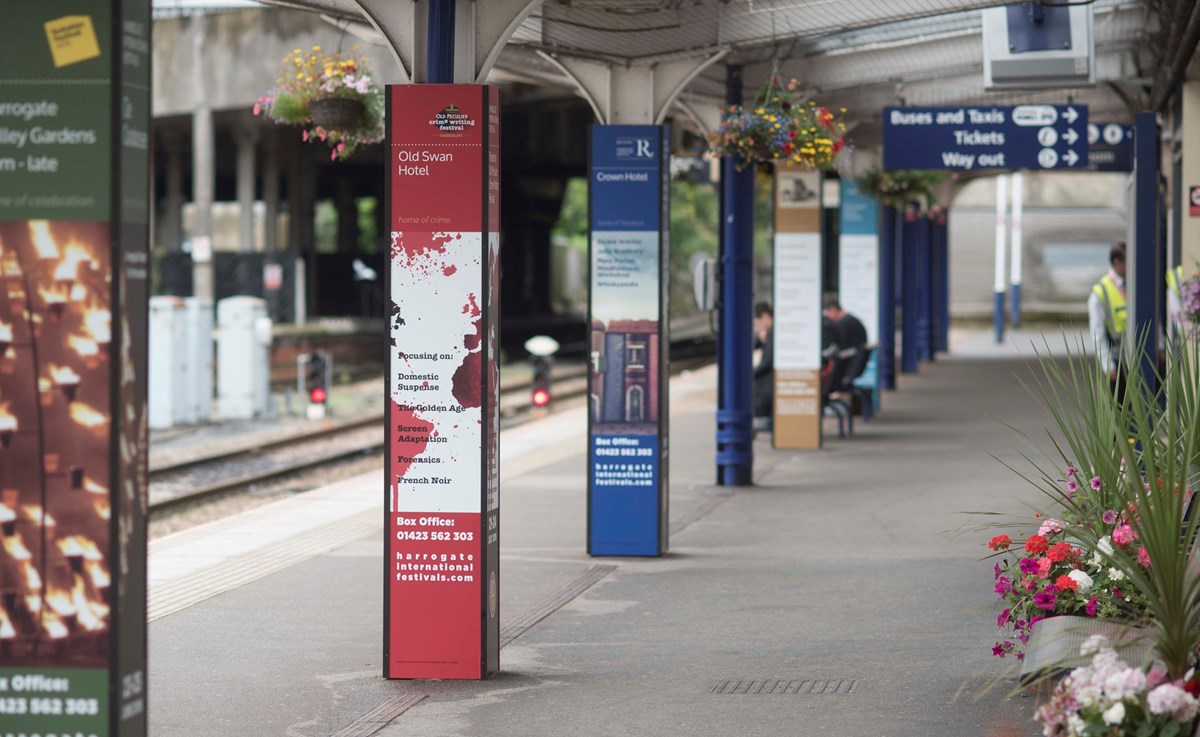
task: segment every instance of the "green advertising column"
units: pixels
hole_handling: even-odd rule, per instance
[[[0,734],[137,737],[146,734],[146,494],[147,488],[146,345],[148,285],[150,18],[149,0],[5,0],[0,32]]]

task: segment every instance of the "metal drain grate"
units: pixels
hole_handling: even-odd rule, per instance
[[[857,687],[857,679],[831,679],[827,680],[809,679],[799,679],[797,680],[728,680],[718,683],[710,692],[714,694],[846,694],[854,692]]]

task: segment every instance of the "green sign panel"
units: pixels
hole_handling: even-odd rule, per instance
[[[147,479],[146,348],[150,139],[150,0],[5,0],[0,33],[0,736],[139,737],[146,734],[146,617],[145,536]]]

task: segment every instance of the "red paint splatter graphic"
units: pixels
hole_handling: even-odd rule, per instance
[[[443,268],[443,272],[444,276],[450,277],[457,272],[457,266],[453,265],[449,265]]]
[[[483,327],[479,309],[475,302],[475,296],[471,295],[469,304],[464,309],[464,315],[469,308],[474,308],[472,314],[476,316],[472,322],[475,332],[464,336],[464,346],[469,352],[454,373],[452,383],[452,394],[463,408],[475,408],[481,406],[482,389],[481,385],[482,369],[482,353],[480,349],[483,338]]]
[[[446,253],[446,244],[452,239],[448,234],[422,232],[392,232],[392,240],[391,257],[393,261],[400,260],[410,263],[417,258],[428,253]]]
[[[391,405],[393,472],[397,480],[405,476],[411,464],[410,459],[423,453],[427,447],[428,439],[434,430],[434,424],[419,417],[410,410],[402,408],[394,400]]]

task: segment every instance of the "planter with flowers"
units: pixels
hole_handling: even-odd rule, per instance
[[[903,209],[912,203],[919,202],[931,210],[937,207],[937,199],[934,188],[949,177],[944,171],[905,170],[887,171],[875,166],[856,181],[859,191],[872,197],[881,203],[899,209]]]
[[[760,89],[751,107],[731,106],[717,130],[709,136],[710,153],[719,157],[731,156],[738,160],[737,168],[742,169],[753,163],[777,162],[808,169],[834,169],[846,148],[844,138],[845,124],[830,110],[804,98],[794,78],[785,83],[773,74],[767,84]]]
[[[384,97],[382,89],[366,68],[365,61],[348,58],[339,52],[327,53],[315,45],[310,51],[295,50],[283,59],[283,72],[276,82],[276,86],[267,96],[261,97],[254,107],[254,115],[263,115],[280,124],[303,126],[303,140],[323,142],[330,147],[332,160],[348,158],[360,144],[378,143],[383,139]]]

